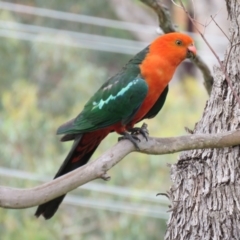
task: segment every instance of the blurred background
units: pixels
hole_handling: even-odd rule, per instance
[[[71,143],[61,143],[55,133],[58,126],[77,115],[91,96],[107,79],[118,71],[132,56],[145,47],[157,36],[159,31],[157,17],[153,11],[137,0],[90,0],[86,1],[82,0],[24,0],[20,1],[0,1],[0,164],[0,185],[25,188],[35,186],[52,179],[71,147]],[[19,210],[0,209],[0,240],[27,239],[43,240],[50,239],[110,239],[163,239],[168,217],[168,207],[170,203],[166,197],[155,194],[167,192],[171,185],[169,164],[177,162],[177,154],[159,156],[155,156],[132,153],[110,171],[111,179],[108,183],[101,180],[93,181],[70,193],[54,217],[49,221],[34,218],[35,208]],[[187,60],[178,70],[171,84],[167,101],[160,114],[154,119],[147,121],[151,136],[166,137],[184,134],[184,126],[192,129],[201,116],[207,99],[207,94],[203,86],[201,72]],[[224,1],[208,0],[195,2],[187,7],[203,24],[207,24],[204,33],[219,56],[222,57],[228,40],[221,31],[211,20],[210,15],[215,16],[218,23],[227,34],[227,25]],[[210,68],[216,63],[214,57],[197,34],[193,33],[193,28],[180,8],[166,0],[165,4],[169,7],[174,22],[178,25],[179,31],[188,32],[195,39],[199,55],[206,61]],[[95,159],[117,142],[117,135],[111,134],[101,145],[92,158]],[[210,6],[206,10],[203,6]]]

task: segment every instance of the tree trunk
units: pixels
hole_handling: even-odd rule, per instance
[[[181,239],[185,240],[189,239],[198,240],[218,239],[225,240],[240,239],[240,150],[239,146],[229,148],[215,149],[196,150],[185,152],[181,154],[177,163],[171,167],[171,176],[173,184],[169,193],[170,200],[172,201],[171,214],[168,224],[165,239],[170,240],[177,239]],[[240,106],[233,94],[227,82],[223,72],[220,68],[214,67],[214,82],[212,92],[209,100],[206,105],[202,118],[196,125],[194,130],[194,134],[201,133],[209,133],[213,134],[239,128],[240,122]],[[226,0],[230,23],[230,30],[228,34],[233,41],[232,44],[238,44],[230,51],[229,47],[225,54],[224,65],[227,63],[227,73],[238,96],[240,96],[240,45],[238,43],[240,39],[240,3],[236,0]]]

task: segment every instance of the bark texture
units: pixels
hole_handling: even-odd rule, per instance
[[[171,209],[171,213],[165,237],[166,240],[180,239],[185,240],[189,239],[198,240],[218,239],[225,240],[240,239],[240,146],[235,146],[218,149],[194,150],[182,153],[179,158],[177,164],[171,166],[171,176],[173,184],[169,193],[169,197],[172,203]],[[206,105],[202,118],[196,125],[194,130],[194,134],[205,133],[211,133],[211,134],[238,129],[240,125],[240,107],[230,88],[229,87],[222,69],[214,67],[214,82],[210,98]],[[226,0],[227,8],[229,16],[230,26],[229,35],[233,42],[226,51],[224,65],[227,65],[227,73],[238,96],[240,96],[240,45],[238,44],[240,40],[240,3],[236,0]]]

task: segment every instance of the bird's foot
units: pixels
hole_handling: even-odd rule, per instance
[[[144,124],[140,127],[135,127],[127,130],[131,133],[131,135],[135,136],[133,135],[141,134],[146,140],[147,142],[148,140],[148,138],[149,132],[147,128],[147,124],[146,123],[142,123]]]
[[[133,135],[127,132],[122,133],[123,136],[118,138],[118,141],[124,140],[126,139],[133,143],[133,144],[137,150],[141,150],[140,149],[137,143],[138,142],[140,142],[140,139],[135,135]]]
[[[118,142],[119,141],[126,139],[127,139],[132,142],[136,149],[139,150],[140,150],[139,145],[138,147],[138,142],[140,142],[140,140],[137,136],[137,134],[141,134],[146,140],[147,141],[148,141],[148,137],[149,133],[147,128],[147,124],[146,123],[142,123],[144,124],[140,127],[137,127],[128,129],[128,132],[126,132],[122,133],[123,136],[118,138]],[[131,133],[128,133],[129,132]]]

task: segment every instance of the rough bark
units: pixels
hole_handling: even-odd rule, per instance
[[[216,149],[192,150],[181,154],[177,163],[171,167],[171,176],[173,184],[169,193],[169,197],[172,202],[171,213],[165,237],[166,240],[181,239],[207,240],[214,239],[240,239],[240,154],[240,150],[239,146]],[[210,133],[212,134],[230,130],[238,129],[240,124],[240,107],[236,100],[232,91],[229,87],[222,69],[214,67],[214,82],[210,98],[206,105],[202,118],[196,125],[194,130],[194,134]],[[225,66],[228,58],[227,70],[234,89],[238,96],[240,96],[240,60],[239,56],[240,52],[240,45],[238,43],[240,39],[240,3],[236,0],[228,0],[226,1],[230,24],[230,30],[229,35],[233,40],[233,45],[236,44],[229,56],[230,45],[226,51],[224,64]]]

